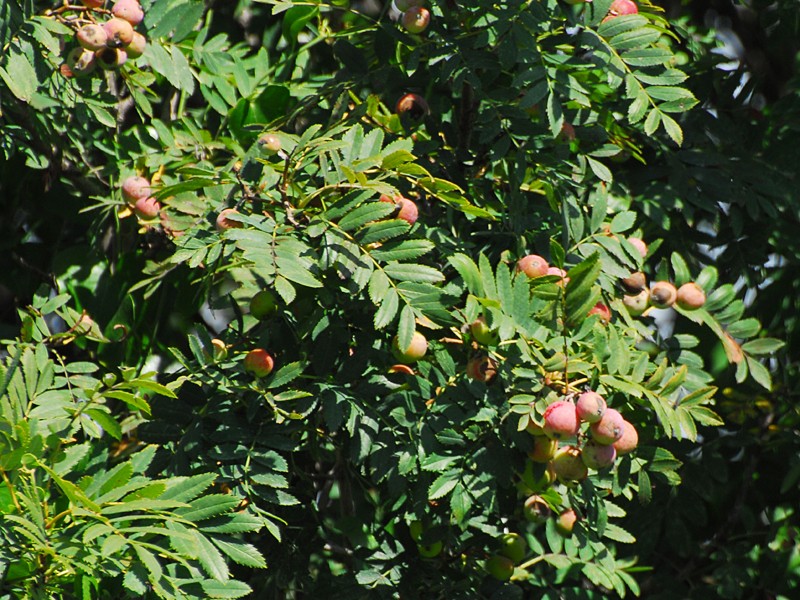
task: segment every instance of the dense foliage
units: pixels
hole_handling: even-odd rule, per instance
[[[800,103],[795,72],[800,21],[793,1],[640,3],[636,13],[611,0],[573,4],[559,0],[454,2],[139,0],[104,2],[9,1],[0,5],[0,245],[0,336],[0,598],[205,598],[402,597],[406,598],[793,597],[800,584],[796,510],[800,480],[797,397],[798,199],[795,190]],[[613,447],[597,425],[574,422],[574,402],[593,389],[638,432],[638,447]],[[638,305],[641,272],[656,288]]]

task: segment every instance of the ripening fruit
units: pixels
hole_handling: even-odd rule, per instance
[[[81,47],[93,51],[106,47],[108,38],[105,30],[102,26],[95,24],[86,24],[77,31],[76,36],[77,40]]]
[[[609,323],[611,321],[612,315],[610,310],[608,306],[601,302],[599,302],[588,312],[588,316],[598,315],[601,321],[605,323]]]
[[[467,376],[471,379],[482,382],[490,382],[497,375],[497,370],[495,362],[490,358],[486,356],[480,356],[470,359],[467,364],[466,371]]]
[[[277,154],[282,148],[281,140],[274,134],[267,133],[260,136],[257,142],[263,153],[268,154]]]
[[[138,58],[143,55],[147,42],[145,36],[138,32],[134,32],[133,38],[130,44],[124,48],[129,58],[133,59]]]
[[[250,312],[253,316],[260,320],[265,319],[274,314],[278,309],[277,299],[271,291],[267,290],[261,290],[252,297],[249,304]]]
[[[576,411],[578,418],[582,421],[590,423],[594,423],[600,420],[606,410],[607,404],[604,398],[599,394],[593,391],[587,391],[580,395],[576,403]]]
[[[581,457],[585,465],[591,469],[600,470],[611,466],[615,461],[617,455],[617,451],[613,445],[603,445],[599,444],[595,441],[589,441],[583,447]]]
[[[407,93],[398,100],[395,107],[395,112],[399,115],[407,114],[412,119],[416,121],[422,119],[430,113],[429,105],[423,96],[413,93]]]
[[[636,4],[633,0],[614,0],[610,6],[608,14],[602,21],[605,22],[618,16],[633,14],[638,13],[638,8]]]
[[[470,324],[470,332],[474,340],[480,344],[491,346],[496,345],[499,341],[499,336],[496,331],[492,330],[488,325],[484,317],[479,317]]]
[[[486,562],[486,570],[491,576],[500,581],[507,581],[512,577],[514,570],[514,562],[509,557],[500,555],[492,555]]]
[[[557,285],[564,287],[569,283],[569,279],[565,270],[557,267],[548,267],[545,275],[554,275],[560,277],[561,281],[557,282]]]
[[[632,237],[628,238],[628,242],[635,247],[644,260],[646,258],[648,251],[648,246],[643,240],[639,238]]]
[[[631,294],[635,294],[638,293],[646,288],[647,284],[645,275],[641,272],[634,272],[628,277],[621,279],[620,283],[627,292]]]
[[[130,204],[134,204],[139,198],[147,198],[151,194],[150,181],[142,176],[129,176],[123,182],[121,187],[123,198]]]
[[[557,532],[563,536],[571,536],[574,526],[577,521],[577,513],[571,508],[562,512],[556,520],[555,525]]]
[[[104,70],[113,70],[118,68],[127,61],[127,54],[124,50],[117,48],[104,48],[95,52],[96,63]]]
[[[430,23],[431,17],[430,11],[424,7],[414,6],[405,11],[400,19],[403,26],[409,33],[416,34],[421,33],[427,29]]]
[[[437,541],[426,545],[422,544],[418,544],[419,553],[422,557],[427,558],[433,558],[439,555],[443,549],[443,545],[441,541]]]
[[[542,497],[537,495],[534,495],[527,498],[523,507],[523,512],[526,519],[530,522],[538,524],[545,522],[551,513],[550,507]]]
[[[418,209],[415,203],[412,201],[399,195],[392,197],[385,194],[380,195],[380,202],[394,203],[398,210],[394,217],[395,218],[404,220],[410,224],[408,225],[412,225],[418,220]]]
[[[426,353],[428,346],[426,338],[420,333],[415,331],[408,347],[404,349],[399,349],[399,341],[397,336],[393,339],[392,348],[392,352],[399,362],[407,364],[411,364],[416,362],[422,358]]]
[[[649,290],[646,289],[635,295],[627,295],[623,296],[623,304],[627,307],[628,311],[631,316],[640,316],[649,308],[649,299],[650,295]]]
[[[578,431],[579,423],[575,405],[570,401],[557,401],[547,407],[544,414],[544,428],[545,433],[549,438],[559,440],[576,435]]]
[[[212,351],[213,353],[213,358],[218,361],[227,358],[228,352],[227,346],[221,339],[215,338],[211,340]]]
[[[534,462],[544,464],[549,462],[553,457],[558,447],[558,440],[548,438],[547,436],[542,435],[534,437],[534,448],[528,453],[528,457]]]
[[[95,56],[93,52],[78,47],[71,50],[67,57],[66,63],[69,68],[71,73],[76,77],[80,77],[88,75],[92,73],[96,66]]]
[[[685,310],[694,310],[703,306],[706,300],[706,296],[704,291],[700,286],[693,282],[689,282],[681,286],[677,291],[676,301],[679,307]]]
[[[608,445],[612,444],[621,438],[624,428],[624,419],[620,413],[616,410],[611,408],[607,408],[601,419],[590,426],[591,437],[600,444],[604,445]]]
[[[117,17],[113,17],[104,23],[103,27],[107,36],[107,46],[110,48],[122,48],[128,45],[132,42],[134,33],[132,25],[127,21]]]
[[[527,549],[527,543],[523,537],[516,533],[506,533],[501,536],[500,541],[501,548],[498,553],[512,560],[514,564],[521,562],[525,557]]]
[[[118,0],[111,9],[113,15],[127,21],[134,26],[140,23],[144,17],[144,13],[138,1],[139,0]]]
[[[565,446],[557,450],[553,458],[551,463],[556,476],[560,480],[565,482],[574,481],[578,481],[586,478],[588,474],[588,470],[581,457],[582,454],[580,449],[574,446]]]
[[[535,278],[548,274],[548,270],[549,266],[547,262],[543,257],[533,254],[522,257],[518,262],[516,268],[518,272],[523,272],[530,278]]]
[[[136,215],[143,219],[149,220],[154,218],[158,215],[161,208],[160,203],[153,197],[149,197],[145,198],[140,198],[135,201],[133,209]]]
[[[612,447],[614,447],[618,455],[625,455],[633,451],[638,446],[638,433],[634,425],[623,419],[623,431],[622,435],[618,440],[614,442]]]
[[[670,307],[675,303],[677,296],[677,291],[674,285],[669,282],[663,281],[655,282],[650,291],[650,304],[655,307],[664,309]]]
[[[233,228],[239,228],[243,227],[243,223],[228,219],[229,215],[240,214],[234,208],[225,208],[217,215],[215,222],[215,228],[220,232]]]
[[[274,359],[265,349],[254,349],[247,353],[244,359],[244,367],[246,371],[251,373],[258,377],[264,377],[269,375],[272,371],[274,367]]]

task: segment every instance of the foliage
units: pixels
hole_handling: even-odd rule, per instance
[[[598,597],[604,594],[735,598],[767,584],[731,571],[730,560],[763,568],[767,543],[784,563],[770,565],[786,596],[798,584],[791,501],[749,497],[756,475],[794,446],[793,367],[781,353],[780,388],[771,380],[783,341],[765,336],[759,320],[792,344],[795,331],[789,305],[767,304],[793,281],[795,238],[781,216],[797,214],[783,132],[797,125],[797,93],[785,94],[757,119],[769,122],[765,138],[754,136],[753,96],[737,90],[743,73],[720,70],[714,35],[687,15],[669,19],[657,5],[643,2],[638,14],[607,18],[611,0],[574,5],[554,0],[431,4],[432,26],[420,35],[405,33],[388,3],[325,2],[143,0],[145,53],[118,68],[82,77],[63,67],[80,23],[107,18],[103,11],[15,0],[0,7],[0,191],[9,200],[3,230],[5,292],[27,308],[3,316],[7,348],[2,369],[0,589],[12,597],[298,597],[308,594],[368,597]],[[639,448],[579,482],[555,481],[550,468],[527,458],[547,407],[591,387],[639,431]],[[703,308],[632,313],[619,281],[640,270],[653,281],[696,282],[708,296]],[[505,531],[522,533],[528,548],[508,583],[486,575]],[[570,507],[580,516],[572,534],[558,533],[555,518],[536,524],[522,510],[526,498],[538,493],[555,513]],[[122,195],[122,183],[135,174],[149,179],[158,214],[150,215]],[[416,331],[427,336],[428,352],[420,362],[399,365],[391,346],[407,347]],[[243,357],[256,347],[275,357],[275,371],[261,379],[244,370]],[[532,278],[516,269],[518,259],[534,252],[565,273]],[[489,383],[467,377],[468,361],[489,356],[498,373]],[[273,292],[278,310],[262,319],[251,314],[250,299],[261,290]],[[773,30],[791,31],[793,12],[780,5],[765,12]],[[743,520],[753,529],[762,511],[769,522],[758,534],[721,543]],[[399,195],[417,203],[419,219],[405,219],[391,200]],[[469,325],[481,317],[497,337],[476,341]],[[417,111],[402,111],[396,100],[410,92],[424,97]],[[798,466],[775,486],[796,496]],[[742,459],[747,464],[738,487],[723,474]],[[612,309],[610,323],[594,312],[599,303]],[[742,447],[762,453],[746,460],[736,455]],[[689,562],[677,573],[663,557]],[[586,425],[571,443],[581,446],[589,436]],[[630,240],[647,239],[645,257]]]

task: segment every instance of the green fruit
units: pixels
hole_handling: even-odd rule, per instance
[[[550,515],[550,508],[546,501],[541,496],[533,495],[526,499],[523,509],[524,515],[528,521],[538,524],[543,523]]]
[[[425,558],[432,558],[438,556],[441,552],[443,548],[443,545],[441,541],[437,541],[427,545],[422,544],[418,544],[418,549],[421,556]]]
[[[470,331],[474,340],[480,344],[491,346],[496,345],[499,341],[499,336],[496,331],[492,330],[488,325],[483,317],[480,317],[470,324]]]
[[[409,531],[410,535],[414,541],[419,542],[424,532],[424,526],[422,522],[423,521],[415,520],[409,523]]]
[[[428,345],[425,337],[420,332],[414,332],[412,339],[408,347],[404,349],[399,348],[399,343],[397,335],[393,340],[392,347],[392,351],[396,359],[401,363],[410,364],[414,363],[421,359],[426,353]]]
[[[500,541],[501,547],[498,553],[512,560],[515,564],[521,562],[525,557],[527,549],[527,544],[524,538],[518,534],[514,533],[507,533],[500,537]]]
[[[495,555],[486,560],[486,570],[491,576],[500,581],[507,581],[512,577],[514,570],[514,564],[511,559],[505,556]]]
[[[277,299],[271,291],[267,290],[262,290],[252,297],[250,304],[250,313],[259,320],[265,319],[273,315],[278,309]]]
[[[563,482],[584,480],[588,474],[588,470],[581,457],[581,450],[573,446],[565,446],[557,450],[551,463],[558,479]]]

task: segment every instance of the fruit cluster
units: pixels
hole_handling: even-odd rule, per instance
[[[159,216],[161,208],[160,204],[155,197],[151,196],[151,183],[149,179],[136,175],[127,177],[122,183],[121,189],[123,198],[138,217],[144,220],[151,220]]]
[[[66,21],[72,26],[77,28],[75,36],[78,46],[73,48],[68,54],[66,64],[61,70],[65,75],[78,77],[90,75],[98,66],[103,70],[117,69],[129,59],[135,59],[143,54],[146,44],[146,37],[133,29],[144,20],[144,12],[138,0],[117,0],[109,10],[104,8],[105,0],[81,0],[84,7],[76,8],[77,17]]]
[[[422,33],[428,28],[431,18],[431,14],[429,10],[424,7],[424,0],[393,0],[393,6],[400,15],[400,21],[402,25],[409,33],[416,34]]]

